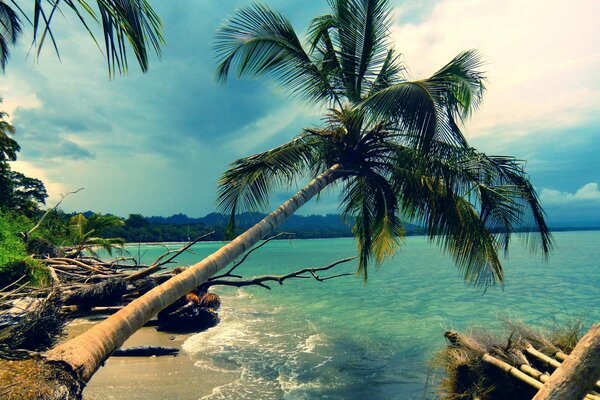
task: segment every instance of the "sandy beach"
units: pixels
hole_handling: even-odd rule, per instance
[[[214,389],[226,384],[235,379],[236,375],[226,374],[197,366],[187,353],[181,353],[176,356],[150,357],[118,357],[110,358],[97,372],[84,390],[84,400],[131,400],[142,399],[146,400],[173,399],[183,400],[194,399],[199,399],[212,393]],[[154,327],[147,327],[136,332],[130,339],[126,341],[122,348],[138,346],[161,346],[179,348],[191,334],[181,335],[159,332]],[[68,327],[70,337],[80,333],[92,327],[94,322],[83,320],[77,320]]]

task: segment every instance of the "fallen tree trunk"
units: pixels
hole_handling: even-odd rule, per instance
[[[593,389],[600,375],[600,324],[594,324],[578,343],[571,353],[561,365],[556,369],[542,389],[537,393],[533,400],[579,400],[589,391]]]

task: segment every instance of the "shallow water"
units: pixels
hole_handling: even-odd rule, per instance
[[[410,399],[431,397],[427,388],[428,361],[433,353],[444,345],[443,332],[449,328],[461,330],[473,325],[498,326],[497,316],[518,318],[538,326],[563,321],[571,316],[586,315],[588,323],[600,320],[600,232],[561,232],[555,234],[557,248],[547,263],[516,242],[512,247],[509,259],[504,261],[506,279],[504,288],[491,288],[485,294],[463,283],[451,260],[421,237],[408,237],[400,252],[378,271],[371,271],[367,285],[355,277],[344,277],[321,283],[311,279],[288,280],[282,287],[275,283],[270,291],[260,288],[219,288],[215,290],[222,296],[221,323],[208,331],[191,336],[182,346],[193,358],[199,374],[205,371],[218,371],[229,376],[228,383],[217,387],[202,399],[339,399]],[[350,239],[274,241],[251,256],[238,271],[246,276],[268,273],[280,274],[302,268],[321,266],[355,254],[354,242]],[[220,243],[201,243],[193,247],[195,254],[187,254],[179,260],[186,265],[219,248]],[[140,252],[147,261],[164,249],[141,247]],[[331,274],[355,270],[355,262],[336,267]]]

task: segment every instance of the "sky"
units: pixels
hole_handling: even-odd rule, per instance
[[[168,216],[179,212],[198,217],[214,211],[218,177],[232,160],[274,147],[300,133],[302,128],[320,124],[319,110],[288,98],[271,80],[231,80],[224,86],[214,81],[215,55],[212,46],[215,30],[227,16],[250,1],[232,0],[153,0],[152,4],[164,22],[166,42],[161,59],[152,58],[150,71],[143,75],[131,59],[129,76],[109,80],[103,56],[71,14],[59,15],[55,25],[61,56],[60,61],[48,45],[37,60],[30,52],[30,36],[25,35],[13,52],[5,74],[0,79],[1,108],[10,113],[22,150],[13,168],[43,180],[51,194],[47,204],[53,204],[65,193],[82,187],[86,189],[66,199],[61,207],[67,211],[93,211],[126,216],[131,213]],[[482,108],[464,125],[465,134],[472,145],[485,153],[512,155],[527,161],[527,170],[553,226],[600,226],[600,2],[593,0],[566,2],[562,0],[390,0],[394,8],[392,33],[393,43],[409,68],[409,79],[427,78],[461,51],[474,48],[484,54],[487,90]],[[297,1],[277,0],[265,2],[288,16],[301,36],[312,17],[327,12],[326,0]],[[308,205],[300,214],[337,212],[335,194],[324,194],[319,202]],[[292,191],[274,194],[272,206],[286,199]]]

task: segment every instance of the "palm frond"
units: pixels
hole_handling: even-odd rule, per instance
[[[4,71],[8,60],[10,56],[10,46],[14,45],[21,33],[22,29],[21,21],[17,13],[7,4],[3,1],[0,1],[0,68]]]
[[[470,202],[448,190],[441,180],[427,176],[420,176],[412,171],[398,171],[395,184],[402,187],[395,187],[399,194],[399,203],[404,217],[413,222],[423,225],[427,230],[429,238],[453,256],[455,263],[461,272],[465,280],[479,286],[486,287],[495,283],[503,281],[503,270],[498,255],[498,243],[493,232],[489,231]]]
[[[115,248],[119,249],[125,244],[125,240],[122,238],[111,238],[93,237],[89,237],[86,242],[84,249],[90,252],[93,256],[97,257],[98,255],[94,248],[100,248],[105,250],[111,257]]]
[[[265,5],[255,4],[237,11],[234,15],[218,29],[215,42],[218,60],[217,77],[222,83],[226,80],[232,68],[236,67],[237,77],[245,75],[253,77],[269,74],[278,80],[281,86],[287,89],[293,96],[312,101],[333,101],[338,97],[326,78],[312,61],[303,48],[289,20],[279,13],[272,10]]]
[[[386,59],[390,20],[390,8],[387,0],[331,0],[330,5],[337,21],[336,28],[340,62],[346,86],[346,94],[349,100],[356,103],[360,101],[366,78],[374,78],[376,71],[380,69]]]
[[[405,66],[400,62],[400,56],[396,53],[394,49],[389,49],[387,55],[379,72],[371,83],[367,96],[369,96],[379,91],[406,80],[404,75],[406,70]]]
[[[330,34],[331,30],[337,27],[337,20],[335,14],[327,14],[314,17],[310,24],[306,35],[309,46],[309,54],[313,54],[316,49],[320,48],[322,52],[327,52],[329,48],[333,50],[333,43]]]
[[[437,97],[443,100],[443,104],[451,111],[455,119],[463,120],[468,117],[480,107],[485,89],[484,81],[486,76],[478,70],[483,65],[482,58],[478,51],[474,50],[469,50],[463,52],[458,55],[444,67],[438,71],[428,80],[428,84],[432,91],[435,92]]]
[[[283,187],[291,185],[298,178],[305,174],[313,168],[313,155],[323,141],[320,137],[307,134],[303,134],[290,142],[259,154],[237,160],[232,164],[230,169],[223,173],[219,181],[219,191],[217,201],[218,209],[230,215],[230,219],[227,229],[226,236],[229,238],[233,237],[235,226],[235,219],[237,214],[246,211],[257,211],[267,206],[272,190],[276,187]]]
[[[382,166],[390,178],[395,192],[400,194],[399,202],[406,218],[427,227],[431,239],[435,239],[452,254],[468,280],[484,286],[502,280],[502,271],[498,256],[499,248],[507,252],[511,234],[517,232],[525,232],[526,237],[536,236],[545,255],[552,249],[552,240],[537,196],[526,178],[522,165],[515,158],[487,156],[474,150],[457,147],[445,150],[446,158],[429,156],[415,149],[394,144],[387,144],[393,161]]]
[[[434,141],[466,146],[467,143],[456,121],[461,121],[469,115],[480,103],[484,88],[482,74],[475,69],[481,65],[477,51],[463,52],[429,79],[410,82],[401,82],[378,91],[370,95],[362,102],[361,106],[366,108],[375,119],[390,119],[398,123],[398,128],[415,139],[415,146],[425,151],[429,150]]]
[[[124,74],[128,72],[127,47],[131,47],[142,71],[146,72],[149,67],[149,54],[151,48],[160,58],[161,52],[161,47],[164,43],[162,22],[147,0],[96,0],[96,12],[88,0],[63,0],[63,4],[73,12],[97,45],[98,43],[87,20],[90,19],[102,27],[108,70],[111,77],[117,73]],[[33,44],[36,48],[38,57],[47,37],[49,37],[59,58],[60,52],[52,30],[52,21],[56,12],[61,11],[60,0],[34,0],[33,24]]]
[[[390,17],[390,7],[387,0],[362,0],[361,17],[363,27],[359,49],[360,53],[359,66],[356,92],[362,95],[363,88],[368,80],[374,78],[385,62],[388,57],[388,39],[391,22]]]
[[[340,202],[342,209],[342,215],[346,221],[353,223],[353,231],[356,239],[359,256],[359,260],[357,273],[367,280],[369,267],[374,261],[375,267],[379,267],[387,257],[392,256],[400,246],[404,233],[402,224],[397,214],[398,210],[396,196],[392,188],[385,178],[369,170],[370,172],[350,178],[343,183],[340,198]]]
[[[341,105],[340,97],[344,97],[344,89],[346,85],[339,58],[339,53],[334,44],[334,38],[337,37],[335,30],[337,22],[334,14],[327,14],[315,18],[312,20],[307,33],[307,41],[309,45],[309,53],[315,63],[319,68],[323,77],[328,80],[329,84],[338,95],[337,103]],[[335,40],[336,44],[339,41]]]
[[[523,232],[526,240],[530,245],[531,250],[534,251],[540,246],[545,258],[553,248],[553,239],[549,228],[545,220],[545,213],[536,192],[528,178],[523,167],[523,163],[513,157],[499,156],[488,156],[477,152],[480,163],[480,168],[486,176],[496,187],[504,190],[505,203],[510,202],[517,210],[512,217],[512,223],[513,231]],[[482,210],[489,206],[482,202]]]

